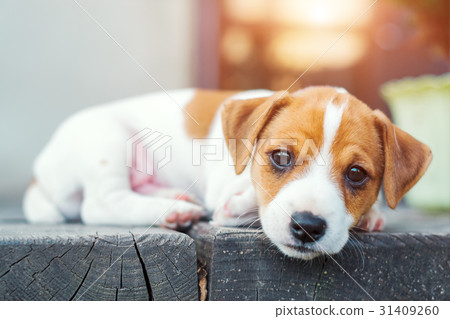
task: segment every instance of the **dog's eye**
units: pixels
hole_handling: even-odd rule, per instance
[[[270,153],[270,157],[271,161],[275,167],[282,169],[289,167],[292,163],[292,157],[290,153],[286,151],[278,150],[277,150]]]
[[[356,166],[351,166],[348,170],[346,174],[346,179],[354,186],[359,186],[363,184],[366,180],[368,176],[367,172],[362,168],[358,166],[354,165]]]

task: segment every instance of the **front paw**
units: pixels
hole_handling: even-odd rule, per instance
[[[237,193],[230,198],[225,204],[217,208],[214,213],[213,219],[210,223],[217,226],[228,226],[233,227],[237,226],[254,225],[259,222],[258,208],[255,199],[250,191],[242,193]]]
[[[358,229],[369,232],[378,231],[380,231],[384,229],[385,222],[385,218],[383,214],[379,211],[373,208],[369,211],[369,212],[362,216],[361,217],[356,227]]]
[[[198,205],[192,204],[183,200],[178,200],[174,206],[165,216],[159,226],[166,228],[176,230],[182,230],[190,227],[192,224],[197,222],[198,220],[206,215],[205,209]]]

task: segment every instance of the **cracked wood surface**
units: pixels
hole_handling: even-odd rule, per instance
[[[151,228],[147,232],[145,228],[92,227],[76,224],[54,225],[29,225],[15,221],[0,222],[0,300],[198,300],[196,255],[194,242],[187,235],[163,229]]]
[[[321,258],[308,262],[291,259],[281,255],[259,230],[240,228],[216,228],[202,222],[189,232],[195,242],[186,235],[166,230],[152,228],[143,236],[145,228],[108,227],[91,227],[78,224],[39,226],[25,224],[19,206],[4,207],[0,206],[0,300],[198,300],[195,243],[197,247],[202,283],[201,287],[202,299],[223,300],[370,300],[369,296],[360,288],[358,283],[376,300],[392,299],[397,300],[450,300],[449,254],[450,240],[449,215],[431,216],[404,210],[398,210],[387,215],[387,233],[366,234],[358,233],[355,240],[347,245],[341,255]],[[357,284],[336,264],[338,263],[356,280]],[[410,230],[423,234],[408,234]]]
[[[320,257],[312,261],[301,261],[286,257],[279,252],[260,230],[239,228],[218,228],[205,223],[199,223],[188,234],[196,240],[198,259],[206,265],[208,300],[373,300],[450,300],[450,260],[449,256],[450,238],[447,226],[441,234],[407,233],[352,233],[353,238],[339,255]]]

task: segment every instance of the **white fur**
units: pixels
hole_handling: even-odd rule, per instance
[[[34,166],[34,175],[39,189],[45,190],[48,198],[48,205],[34,205],[38,201],[35,189],[30,187],[25,196],[24,207],[27,218],[32,221],[60,222],[65,219],[81,218],[86,224],[124,224],[147,225],[162,222],[163,216],[173,211],[202,211],[201,207],[187,202],[144,196],[130,191],[129,169],[126,165],[126,141],[134,134],[145,128],[150,128],[154,131],[162,132],[172,137],[172,161],[156,175],[157,182],[176,188],[185,189],[198,179],[188,191],[201,198],[206,183],[200,169],[191,165],[191,139],[184,133],[184,114],[168,96],[161,92],[87,109],[74,115],[64,122],[56,132],[51,140],[38,157]],[[171,92],[171,96],[181,105],[186,105],[196,92],[192,89]],[[51,220],[39,216],[52,216],[55,209],[62,215]],[[159,160],[164,154],[156,154],[155,161]]]
[[[273,201],[269,204],[261,215],[261,223],[268,237],[272,239],[285,254],[306,259],[320,255],[322,250],[328,253],[336,253],[346,244],[348,237],[348,230],[354,220],[347,210],[338,185],[331,176],[331,168],[333,160],[330,150],[336,133],[339,127],[345,106],[336,106],[331,102],[327,105],[324,117],[324,126],[323,130],[324,138],[323,144],[320,148],[320,153],[305,173],[282,188]],[[295,244],[289,228],[292,213],[307,211],[324,219],[327,224],[325,235],[315,243],[310,243],[304,246],[317,251],[317,254],[304,254],[286,246]],[[326,162],[318,161],[317,158],[323,158]]]
[[[338,93],[343,94],[348,93],[348,92],[345,88],[339,87],[337,87],[335,88]]]
[[[194,88],[169,92],[170,98],[162,92],[116,102],[88,109],[75,114],[63,123],[37,158],[34,167],[35,184],[27,190],[24,200],[24,209],[28,220],[34,222],[57,223],[80,218],[85,224],[127,224],[142,225],[161,224],[169,213],[202,212],[204,208],[189,202],[169,199],[162,196],[144,196],[130,190],[129,169],[126,165],[126,143],[133,135],[146,128],[168,135],[172,138],[170,142],[172,151],[171,161],[154,175],[158,183],[177,189],[187,190],[189,194],[205,202],[207,209],[212,212],[226,203],[234,194],[253,190],[248,171],[238,176],[234,172],[234,168],[230,163],[228,150],[224,142],[220,118],[217,116],[212,126],[209,138],[219,138],[223,143],[225,155],[221,161],[213,161],[201,166],[193,165],[193,153],[192,140],[184,130],[185,113],[179,108],[185,106],[195,94]],[[233,206],[240,207],[246,212],[256,207],[256,200],[245,195],[234,199]],[[252,98],[272,95],[273,91],[255,90],[240,93],[233,98]],[[164,152],[155,152],[154,162],[159,162],[164,157]],[[176,105],[171,98],[176,100]],[[204,143],[209,143],[207,138]]]

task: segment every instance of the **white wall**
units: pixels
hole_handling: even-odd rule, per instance
[[[31,177],[32,161],[48,139],[58,123],[75,111],[96,104],[156,90],[157,86],[76,4],[73,0],[0,0],[0,202],[18,201]],[[168,89],[194,85],[193,76],[195,13],[194,0],[77,0],[134,58],[140,62],[163,87]]]

